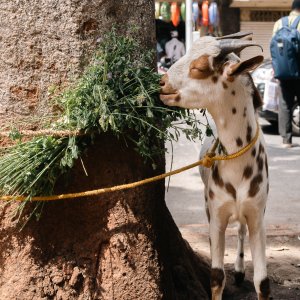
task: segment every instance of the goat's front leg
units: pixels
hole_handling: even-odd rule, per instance
[[[247,217],[247,221],[249,232],[249,238],[252,257],[253,264],[254,268],[254,283],[256,291],[258,295],[258,300],[270,300],[270,286],[269,279],[267,275],[266,258],[265,250],[266,246],[265,228],[263,220],[263,215],[259,216],[254,215]]]
[[[211,253],[212,266],[211,273],[211,284],[212,300],[221,300],[223,291],[225,284],[224,260],[225,242],[225,231],[228,223],[227,219],[226,221],[217,220],[217,216],[211,215],[210,225],[209,229],[210,233]]]

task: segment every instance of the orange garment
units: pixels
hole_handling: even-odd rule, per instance
[[[204,26],[208,26],[209,24],[209,2],[210,1],[206,0],[204,2],[203,0],[202,9],[202,25]]]
[[[171,5],[171,20],[174,26],[177,27],[179,25],[180,19],[180,10],[179,6],[177,2],[173,2]]]

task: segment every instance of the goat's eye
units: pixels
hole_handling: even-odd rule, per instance
[[[190,75],[189,73],[190,78],[199,79],[204,79],[210,76],[213,72],[211,69],[208,55],[203,55],[197,59],[193,60],[190,65]]]
[[[207,72],[207,68],[205,69],[203,68],[195,67],[190,70],[192,71],[205,72]]]

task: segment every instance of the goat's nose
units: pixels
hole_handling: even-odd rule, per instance
[[[162,79],[161,78],[159,85],[160,83],[160,87],[164,87],[165,85],[165,81]]]
[[[168,79],[168,75],[166,74],[161,78],[160,83],[161,88],[163,88],[165,86]]]

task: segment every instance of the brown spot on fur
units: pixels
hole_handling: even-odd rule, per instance
[[[270,295],[270,282],[268,277],[267,277],[261,281],[260,286],[259,300],[268,300]]]
[[[256,160],[257,164],[258,164],[260,157],[260,155],[259,152],[256,158]]]
[[[263,169],[264,161],[263,163],[263,158],[262,157],[258,157],[257,163],[258,167],[258,170],[261,172]]]
[[[208,55],[204,55],[191,62],[189,70],[189,77],[195,79],[199,79],[199,80],[208,78],[209,77],[214,73],[213,70],[211,70],[209,62],[209,57]]]
[[[247,108],[245,106],[244,108],[243,117],[246,117]]]
[[[215,165],[212,172],[212,177],[214,181],[217,186],[223,187],[224,185],[223,179],[220,177],[218,167],[219,166]]]
[[[243,178],[248,179],[252,176],[253,172],[253,168],[251,166],[247,166],[244,170],[243,174]]]
[[[217,83],[218,79],[218,76],[213,76],[212,79],[213,83]]]
[[[256,155],[256,148],[254,147],[251,153],[254,158]]]
[[[210,213],[208,208],[206,205],[206,213],[209,224],[210,222]]]
[[[215,57],[213,60],[213,67],[216,72],[221,75],[223,74],[224,70],[224,59],[221,57]]]
[[[228,82],[234,82],[235,78],[232,76],[228,76],[227,79]]]
[[[263,105],[263,102],[259,93],[254,83],[253,79],[250,74],[248,74],[249,82],[251,86],[252,90],[252,94],[253,104],[255,110]]]
[[[236,95],[236,92],[234,90],[230,93],[234,96]]]
[[[267,156],[265,156],[265,166],[266,170],[267,178],[269,177],[269,173],[268,166]]]
[[[244,253],[240,253],[239,257],[240,255],[240,258],[244,258]]]
[[[260,142],[259,147],[259,156],[260,154],[265,152],[265,150],[262,144]]]
[[[223,284],[224,278],[225,280],[225,275],[223,270],[218,268],[212,268],[211,271],[211,287],[221,287]]]
[[[247,132],[246,139],[248,143],[250,143],[252,138],[252,128],[249,124],[247,127]]]
[[[258,155],[259,157],[262,151],[262,146],[260,142],[258,150]]]
[[[210,214],[208,208],[206,208],[206,212],[208,223],[210,223]]]
[[[222,84],[224,89],[227,89],[228,87],[228,86],[223,80]]]
[[[259,174],[255,176],[252,180],[250,184],[250,188],[248,193],[249,197],[253,197],[258,193],[260,184],[261,183],[263,179],[261,174]]]
[[[236,114],[237,111],[235,107],[232,108],[232,113],[235,114]]]
[[[220,142],[218,149],[218,154],[222,154],[222,153],[227,155],[228,153],[224,145]]]
[[[215,196],[214,192],[210,189],[209,190],[209,196],[212,201],[214,197]]]
[[[241,138],[239,137],[236,139],[236,143],[238,147],[242,147],[243,146],[243,142]]]
[[[267,194],[269,194],[269,181],[267,184]]]
[[[225,186],[226,191],[230,194],[231,194],[234,199],[236,200],[236,190],[232,184],[230,183],[226,183]]]

